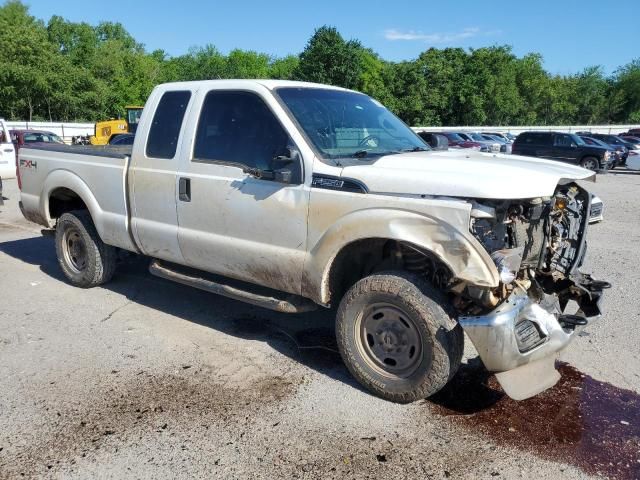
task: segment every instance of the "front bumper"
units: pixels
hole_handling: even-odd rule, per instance
[[[487,315],[460,317],[459,322],[473,343],[486,368],[495,373],[498,380],[507,394],[517,400],[528,398],[554,385],[560,377],[553,366],[558,353],[565,348],[583,327],[600,316],[600,303],[603,289],[609,286],[606,282],[594,282],[585,275],[586,283],[580,286],[589,294],[584,294],[579,302],[580,308],[577,315],[562,315],[556,295],[545,295],[543,300],[539,301],[529,296],[528,292],[518,288],[501,305]]]

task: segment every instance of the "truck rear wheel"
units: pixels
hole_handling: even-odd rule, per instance
[[[59,264],[64,274],[73,285],[84,288],[94,287],[105,283],[111,279],[115,271],[116,263],[116,251],[114,247],[104,244],[97,233],[89,212],[85,211],[75,211],[65,213],[58,219],[55,237],[56,251]]]
[[[455,374],[460,364],[463,352],[464,338],[462,329],[455,319],[450,305],[442,294],[417,275],[401,271],[366,276],[356,283],[346,294],[340,304],[336,320],[337,343],[344,362],[351,373],[362,385],[375,394],[390,401],[405,403],[429,397],[439,391]]]

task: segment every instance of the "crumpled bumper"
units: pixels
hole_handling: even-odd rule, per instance
[[[460,317],[459,322],[475,346],[485,366],[489,371],[496,372],[496,377],[507,394],[514,399],[519,400],[531,397],[553,386],[561,378],[554,366],[558,352],[565,348],[585,325],[601,315],[599,305],[602,295],[602,289],[610,286],[605,282],[598,282],[596,287],[580,304],[578,315],[561,315],[557,302],[539,302],[529,297],[526,291],[518,288],[504,302],[487,315]],[[556,297],[546,296],[554,301]]]

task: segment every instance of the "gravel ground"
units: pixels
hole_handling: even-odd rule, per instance
[[[151,277],[142,258],[123,264],[114,280],[103,288],[84,290],[66,284],[57,265],[53,241],[21,217],[17,207],[18,192],[14,181],[5,182],[5,204],[0,213],[0,477],[103,478],[435,478],[581,478],[596,476],[626,479],[640,478],[640,386],[639,363],[640,277],[638,270],[640,173],[622,172],[600,176],[591,189],[605,201],[605,222],[591,227],[587,269],[614,283],[604,303],[606,314],[563,353],[560,368],[564,377],[556,387],[533,399],[517,403],[504,396],[492,377],[481,368],[469,341],[464,366],[449,387],[435,398],[408,405],[391,404],[365,393],[347,372],[334,348],[331,311],[299,315],[278,314]]]

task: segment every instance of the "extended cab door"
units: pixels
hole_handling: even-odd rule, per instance
[[[178,176],[177,203],[180,247],[186,264],[196,268],[299,295],[306,247],[309,188],[303,181],[304,171],[302,157],[293,152],[299,151],[290,134],[281,121],[284,115],[282,109],[264,87],[258,85],[241,90],[213,89],[199,92],[200,114],[190,116],[193,149],[184,156]],[[274,161],[275,157],[292,158],[288,161]]]
[[[15,178],[16,172],[16,157],[15,148],[10,137],[6,125],[3,120],[0,120],[0,179],[8,179]]]
[[[176,171],[182,150],[183,124],[193,95],[190,90],[167,91],[157,90],[152,93],[145,108],[134,144],[128,179],[129,191],[131,203],[132,231],[137,244],[145,255],[179,263],[183,261],[178,242],[178,224],[176,208]]]

